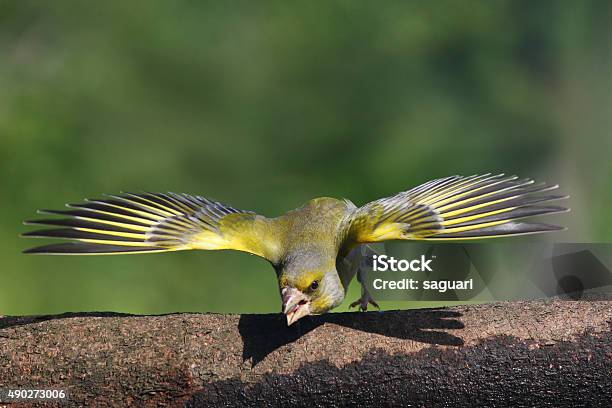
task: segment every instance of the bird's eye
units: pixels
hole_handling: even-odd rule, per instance
[[[311,290],[316,290],[318,288],[319,284],[320,283],[316,280],[314,280],[311,284],[310,286]]]

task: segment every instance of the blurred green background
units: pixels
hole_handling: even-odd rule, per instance
[[[89,257],[38,257],[21,255],[23,249],[46,241],[17,238],[26,229],[21,220],[35,218],[36,208],[61,208],[64,203],[123,190],[175,191],[199,194],[274,217],[316,196],[348,197],[358,205],[440,176],[500,171],[536,177],[564,185],[562,191],[572,194],[572,213],[556,220],[571,228],[558,238],[573,241],[610,241],[612,237],[612,165],[610,159],[612,143],[612,1],[553,1],[317,2],[31,1],[0,1],[0,314],[34,314],[97,310],[149,313],[184,311],[244,312],[277,312],[280,306],[274,274],[266,261],[243,253],[202,251],[133,256]],[[358,297],[359,287],[353,283],[349,297]]]

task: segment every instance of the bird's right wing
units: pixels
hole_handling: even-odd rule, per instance
[[[239,210],[199,196],[170,193],[149,193],[137,194],[125,193],[120,195],[112,195],[105,199],[88,200],[84,203],[67,205],[71,208],[65,211],[41,210],[41,213],[61,215],[65,218],[28,221],[24,223],[61,227],[28,232],[22,236],[67,239],[74,242],[47,245],[29,249],[24,253],[45,254],[106,254],[159,252],[198,249],[210,250],[230,249],[248,252],[270,260],[274,257],[276,244],[268,219],[249,211]]]

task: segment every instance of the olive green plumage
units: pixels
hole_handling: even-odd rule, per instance
[[[239,210],[202,197],[171,193],[126,193],[79,204],[70,204],[65,211],[42,210],[41,213],[61,215],[65,218],[29,221],[25,223],[60,227],[29,232],[23,236],[67,239],[74,242],[47,245],[24,251],[37,254],[113,254],[159,252],[198,249],[231,249],[244,251],[263,257],[272,263],[276,271],[285,313],[289,324],[308,314],[324,313],[340,304],[353,277],[358,274],[361,282],[365,271],[363,259],[371,254],[364,244],[389,240],[443,240],[474,239],[545,232],[562,228],[554,225],[517,221],[529,217],[567,211],[548,202],[567,197],[546,193],[557,188],[512,176],[486,175],[465,177],[455,176],[434,180],[394,196],[371,202],[359,208],[349,201],[330,198],[317,198],[279,217],[269,218],[247,211]],[[368,304],[376,304],[362,284],[362,297],[355,303],[366,309]]]

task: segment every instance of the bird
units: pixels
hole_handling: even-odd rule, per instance
[[[566,229],[561,226],[536,222],[525,222],[526,218],[570,211],[565,207],[549,204],[555,200],[565,199],[570,196],[550,193],[560,187],[513,175],[487,174],[438,178],[391,196],[373,201],[358,207],[349,200],[326,197],[315,198],[281,216],[269,218],[251,211],[241,210],[204,197],[180,193],[124,192],[98,199],[86,199],[84,203],[66,205],[68,210],[38,210],[42,214],[61,216],[23,222],[27,225],[42,225],[48,228],[23,233],[24,237],[55,238],[69,240],[24,250],[28,254],[75,255],[135,254],[190,250],[238,250],[262,257],[269,261],[276,273],[282,311],[289,326],[306,316],[326,313],[341,304],[354,277],[361,283],[361,297],[350,305],[366,311],[369,305],[378,307],[364,283],[367,272],[367,259],[373,252],[369,244],[392,240],[429,241],[458,241],[541,233]]]

